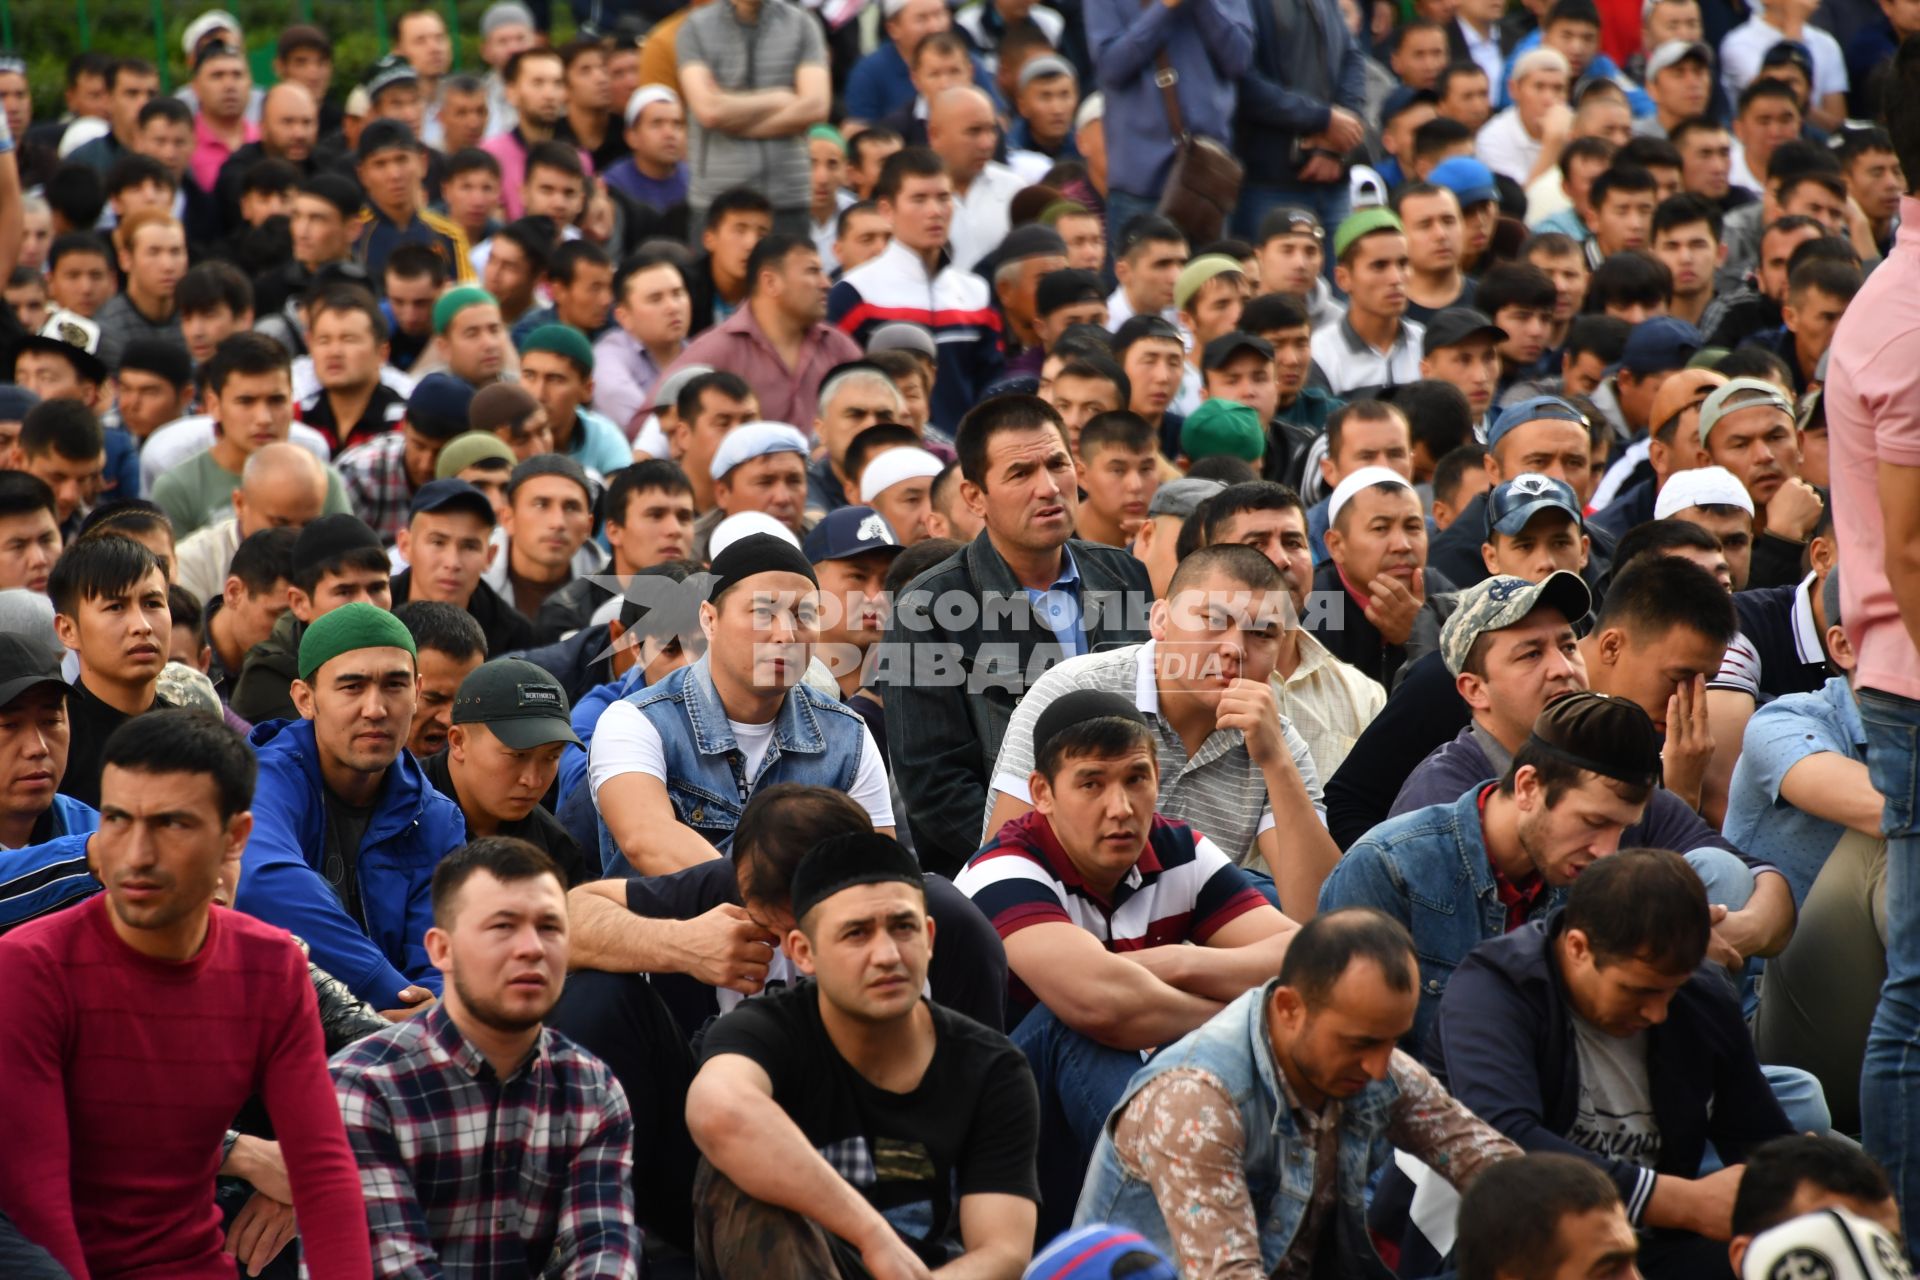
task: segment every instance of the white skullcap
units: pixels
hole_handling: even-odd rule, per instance
[[[624,112],[624,119],[627,126],[631,127],[646,107],[660,103],[680,104],[680,97],[670,86],[655,83],[638,86],[628,99]]]
[[[762,511],[748,510],[729,516],[716,524],[709,537],[708,557],[710,561],[717,558],[732,543],[754,534],[768,534],[782,538],[798,549],[801,545],[799,538],[786,524]]]
[[[891,19],[900,14],[911,0],[883,0],[882,5],[883,19]]]
[[[1076,132],[1093,123],[1103,120],[1104,114],[1104,93],[1096,92],[1084,97],[1074,117],[1073,126]]]
[[[62,134],[57,150],[58,159],[65,160],[80,147],[111,132],[110,122],[94,117],[80,117],[72,122]]]
[[[1384,466],[1366,466],[1350,474],[1339,483],[1328,500],[1328,523],[1332,523],[1346,503],[1362,490],[1378,485],[1391,484],[1411,489],[1411,484],[1404,476]]]
[[[1828,1208],[1791,1219],[1756,1235],[1742,1259],[1741,1280],[1777,1280],[1782,1277],[1816,1277],[1822,1280],[1908,1280],[1912,1275],[1900,1244],[1879,1225],[1841,1209]]]
[[[232,31],[237,37],[243,32],[239,20],[230,12],[216,9],[207,11],[196,18],[185,27],[182,37],[182,49],[189,63],[193,60],[197,47],[212,32],[221,30]]]
[[[1543,46],[1537,46],[1520,55],[1515,61],[1509,76],[1509,83],[1517,83],[1532,74],[1542,71],[1556,71],[1564,75],[1571,75],[1570,65],[1566,57],[1557,50]]]
[[[1755,514],[1754,504],[1744,484],[1725,467],[1715,465],[1679,471],[1670,476],[1657,495],[1654,510],[1654,519],[1665,519],[1680,511],[1699,506],[1714,505],[1738,506],[1751,516]]]
[[[935,477],[944,469],[945,464],[935,455],[924,449],[908,445],[884,450],[867,463],[861,477],[861,502],[870,504],[876,496],[894,485],[909,479]]]
[[[777,452],[796,452],[805,457],[809,451],[807,440],[795,427],[783,423],[759,421],[741,425],[729,431],[716,450],[709,469],[711,478],[718,480],[743,462]]]

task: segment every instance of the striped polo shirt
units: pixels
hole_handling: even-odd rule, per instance
[[[1035,810],[1006,824],[992,842],[975,854],[954,882],[990,920],[1003,939],[1035,924],[1067,922],[1092,933],[1112,953],[1177,943],[1205,944],[1214,933],[1246,911],[1269,904],[1247,875],[1214,844],[1183,823],[1155,814],[1145,849],[1108,900],[1084,881],[1059,843],[1046,816]]]

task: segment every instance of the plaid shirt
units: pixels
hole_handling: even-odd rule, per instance
[[[408,509],[414,490],[404,465],[405,430],[397,427],[387,433],[343,451],[335,460],[346,494],[354,512],[388,544],[394,543],[399,531],[406,527]]]
[[[341,1110],[361,1176],[374,1246],[375,1275],[383,1277],[534,1275],[575,1279],[638,1277],[642,1250],[631,1193],[633,1123],[625,1092],[600,1060],[548,1028],[522,1068],[503,1082],[438,1004],[425,1013],[375,1033],[341,1051],[331,1063]]]

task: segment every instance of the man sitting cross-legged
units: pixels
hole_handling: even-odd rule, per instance
[[[633,1125],[624,1091],[603,1063],[542,1024],[564,983],[569,948],[565,891],[558,868],[537,847],[512,837],[487,836],[446,855],[432,879],[433,926],[425,933],[426,954],[444,977],[445,1002],[344,1048],[332,1062],[335,1091],[359,1171],[377,1254],[376,1276],[499,1275],[510,1269],[523,1275],[632,1277],[639,1272],[640,1246],[631,1186]]]
[[[1004,825],[955,880],[1002,934],[1013,979],[1012,998],[1024,1015],[1013,1036],[1035,1066],[1048,1128],[1043,1183],[1050,1192],[1048,1219],[1078,1184],[1108,1111],[1141,1063],[1141,1052],[1184,1035],[1276,971],[1295,926],[1266,901],[1245,871],[1193,827],[1156,814],[1159,769],[1154,732],[1130,696],[1085,688],[1055,698],[1033,725],[1034,767],[1028,779],[1034,810]]]
[[[710,1028],[687,1104],[688,1123],[706,1160],[695,1183],[697,1260],[702,1274],[819,1280],[825,1277],[926,1277],[930,1269],[987,1280],[1015,1280],[1032,1253],[1037,1193],[1033,1173],[1038,1124],[1031,1074],[1006,1037],[922,997],[934,939],[918,863],[897,841],[876,832],[827,839],[806,855],[793,876],[791,906],[796,925],[784,940],[797,968],[814,980],[741,1005]]]

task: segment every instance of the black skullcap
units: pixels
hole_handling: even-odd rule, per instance
[[[330,513],[322,516],[310,523],[301,531],[292,549],[291,568],[296,575],[355,551],[365,549],[384,550],[377,534],[360,517],[347,513]]]
[[[534,455],[519,462],[511,471],[507,488],[509,499],[526,481],[543,476],[559,476],[577,484],[585,494],[589,503],[593,502],[594,492],[591,482],[583,466],[572,458],[562,454],[546,453]]]
[[[724,592],[749,577],[764,573],[781,572],[797,574],[818,585],[814,568],[797,545],[771,534],[760,533],[747,535],[728,545],[712,562],[710,570],[714,577],[707,599],[716,603]]]
[[[180,341],[152,338],[142,338],[129,341],[123,350],[119,365],[120,370],[134,370],[151,373],[164,379],[177,389],[187,386],[193,379],[191,355]]]
[[[812,909],[826,899],[854,886],[883,883],[905,883],[924,890],[924,876],[914,856],[892,837],[870,831],[847,833],[827,838],[812,848],[800,861],[791,880],[791,911],[796,920],[804,919]]]
[[[1099,277],[1092,271],[1068,268],[1046,274],[1040,278],[1036,290],[1036,314],[1043,317],[1068,306],[1088,302],[1105,302],[1108,293],[1101,288]]]
[[[1072,725],[1097,718],[1116,717],[1132,720],[1144,725],[1148,722],[1132,700],[1117,693],[1093,689],[1077,689],[1064,694],[1052,701],[1037,717],[1033,734],[1033,756],[1037,763],[1052,738]]]
[[[1566,694],[1548,704],[1537,719],[1528,744],[1578,768],[1635,786],[1653,786],[1663,775],[1660,738],[1650,718],[1636,702],[1592,691]]]

